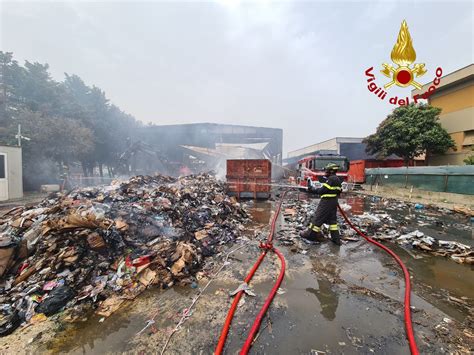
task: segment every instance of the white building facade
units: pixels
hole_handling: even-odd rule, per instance
[[[23,196],[22,160],[22,152],[21,147],[0,145],[0,201],[22,198]]]

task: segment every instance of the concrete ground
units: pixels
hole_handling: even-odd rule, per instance
[[[1,213],[17,206],[30,205],[36,204],[40,202],[45,198],[46,198],[48,194],[47,193],[33,192],[29,192],[25,193],[23,198],[19,199],[13,199],[5,201],[0,201],[0,213]]]

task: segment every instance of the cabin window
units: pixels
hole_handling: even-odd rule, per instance
[[[5,155],[1,154],[0,155],[0,179],[4,179],[6,177],[5,164]]]

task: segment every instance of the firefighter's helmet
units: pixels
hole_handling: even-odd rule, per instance
[[[339,168],[339,166],[333,163],[330,163],[326,165],[325,170],[325,171],[330,172],[334,172],[338,170]]]

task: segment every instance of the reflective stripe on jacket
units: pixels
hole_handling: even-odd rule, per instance
[[[320,195],[322,199],[323,198],[337,198],[341,192],[342,190],[342,182],[340,178],[336,175],[332,175],[330,176],[329,176],[326,182],[322,184],[321,188],[315,190],[314,193]]]

